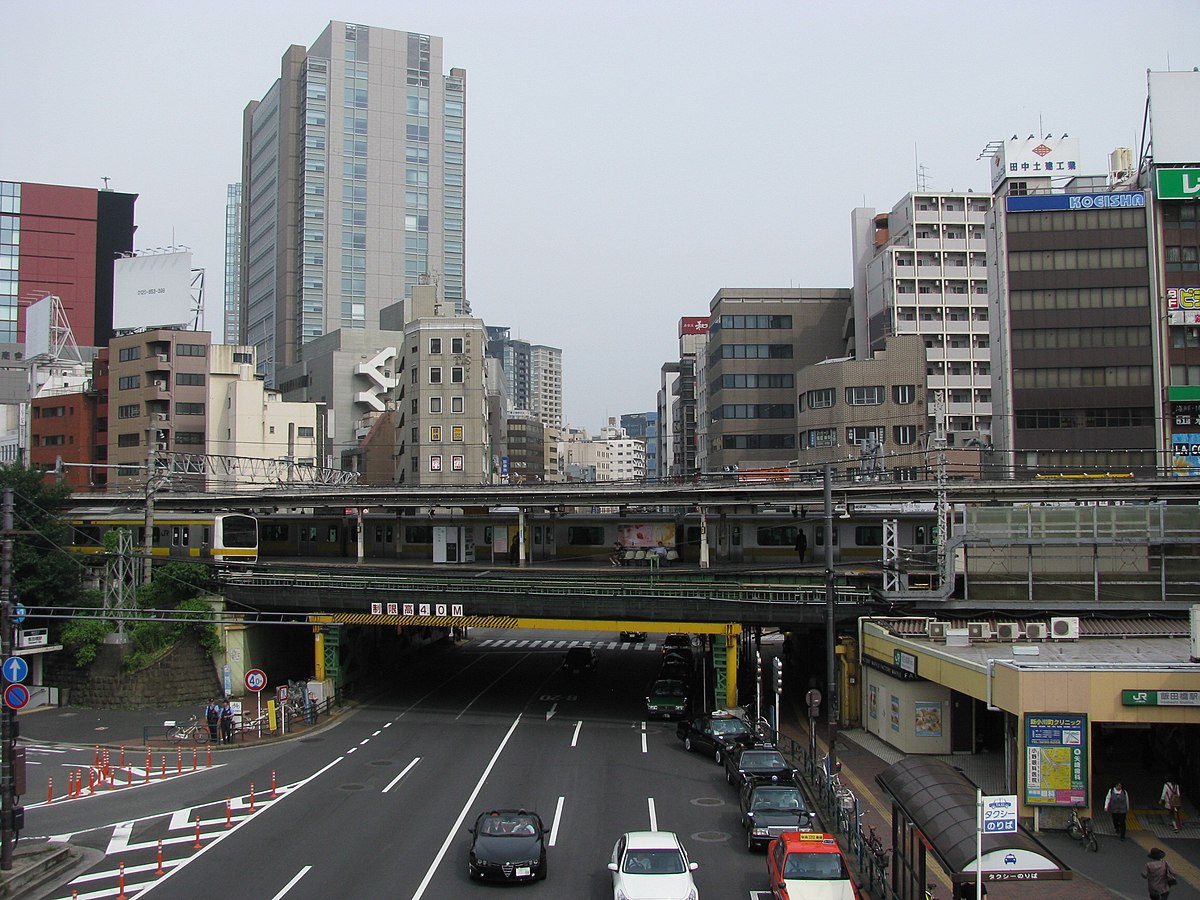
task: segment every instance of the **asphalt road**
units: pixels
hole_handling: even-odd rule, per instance
[[[646,723],[643,699],[661,656],[656,645],[609,645],[617,635],[543,632],[523,636],[474,630],[468,643],[426,649],[404,661],[387,691],[326,728],[297,740],[223,753],[213,768],[123,787],[29,811],[37,833],[65,837],[97,852],[95,866],[51,897],[117,897],[123,862],[125,896],[303,899],[343,895],[454,900],[495,889],[467,878],[468,829],[479,811],[500,806],[536,809],[551,827],[548,880],[523,886],[522,896],[601,898],[612,897],[608,860],[616,839],[625,831],[658,828],[677,832],[700,869],[695,874],[701,897],[754,898],[766,888],[764,857],[747,853],[738,819],[736,793],[709,757],[684,752],[671,723]],[[602,640],[596,673],[570,680],[558,669],[568,643]],[[249,809],[249,783],[256,787],[254,812]],[[276,795],[271,798],[271,772],[277,775]],[[165,860],[158,874],[158,840]]]

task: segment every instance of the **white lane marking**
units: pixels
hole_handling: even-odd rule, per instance
[[[551,707],[546,713],[545,717],[547,722],[555,715],[556,711],[557,703],[553,703]]]
[[[570,746],[574,748],[577,744],[582,725],[582,719],[576,723]]]
[[[372,737],[380,735],[382,733],[382,729],[378,730],[376,730],[372,735]]]
[[[565,798],[560,796],[557,801],[551,832],[549,838],[549,847],[555,846]]]
[[[650,831],[658,831],[655,802],[653,798],[648,798],[648,806],[650,822]]]
[[[194,862],[231,835],[235,833],[248,822],[256,821],[260,816],[246,816],[230,829],[224,830],[189,857],[180,861],[173,868],[147,887],[139,894],[139,898],[166,882],[175,874]],[[273,808],[282,800],[317,778],[342,761],[345,757],[339,756],[316,772],[296,783],[268,806],[264,807],[263,812]]]
[[[647,735],[646,724],[643,720],[641,724],[641,752],[644,754],[648,753]]]
[[[382,790],[382,793],[388,793],[421,759],[420,757],[416,757]]]
[[[116,825],[113,830],[106,851],[106,855],[114,853],[123,852],[128,845],[134,822],[123,822]]]
[[[362,746],[369,742],[371,738],[369,737],[367,738],[362,740],[358,746]]]
[[[311,866],[304,866],[271,900],[279,900],[286,895],[291,888],[311,869]]]
[[[522,718],[518,715],[501,741],[455,821],[449,830],[444,842],[413,896],[412,900],[419,900],[424,894],[452,841],[458,837],[458,831],[475,801],[487,778],[516,729]]]
[[[394,722],[387,722],[384,726],[383,725],[384,729],[391,727],[391,726]]]
[[[359,748],[355,747],[351,747],[353,748],[349,748],[346,752],[348,754],[353,753]]]
[[[461,719],[480,697],[482,697],[499,679],[493,679],[493,682],[486,686],[474,697],[466,705],[455,718],[455,721]],[[501,674],[500,678],[502,678],[511,672],[524,661],[529,658],[529,654],[522,654],[512,665]]]

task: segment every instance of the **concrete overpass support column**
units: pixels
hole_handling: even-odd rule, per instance
[[[726,662],[726,689],[725,706],[730,707],[737,705],[738,640],[738,634],[732,626],[727,626],[724,638],[727,647]]]
[[[364,533],[363,510],[360,506],[356,511],[357,558],[360,563],[364,558]]]

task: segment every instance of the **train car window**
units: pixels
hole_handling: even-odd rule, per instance
[[[542,541],[542,526],[538,525],[535,525],[533,531],[533,545],[541,545]]]
[[[824,546],[825,542],[825,525],[817,525],[814,530],[814,542],[816,546]],[[836,526],[833,530],[833,538],[832,542],[835,547],[839,544],[837,530]]]
[[[377,544],[383,541],[383,526],[375,526],[375,535],[374,539]]]
[[[180,526],[181,534],[181,546],[189,546],[190,542],[191,526]]]
[[[393,540],[394,533],[392,525],[387,525],[385,532],[385,538],[387,544],[391,544]]]
[[[547,545],[554,543],[554,535],[553,530],[550,526],[546,526],[545,531],[545,541]]]
[[[338,530],[337,526],[329,526],[327,530],[327,535],[326,542],[331,544],[338,542]]]
[[[302,539],[311,542],[317,542],[317,526],[313,525],[302,528]]]
[[[764,547],[791,547],[795,545],[796,537],[796,526],[787,526],[777,525],[775,526],[761,526],[756,529],[756,538],[757,546]]]
[[[493,530],[492,526],[485,526],[483,533],[483,542],[484,546],[491,546],[493,542]]]
[[[855,526],[855,542],[856,546],[882,546],[883,540],[883,529],[881,525]]]
[[[262,536],[264,541],[287,541],[289,537],[289,528],[288,524],[270,523],[262,525]],[[225,542],[226,546],[230,546],[229,539],[229,525],[226,521],[225,534]]]
[[[206,525],[202,527],[202,544],[206,546],[211,545],[211,527]]]
[[[101,542],[99,527],[94,526],[76,526],[73,531],[73,537],[72,544],[78,546],[99,546]]]
[[[405,544],[432,544],[432,526],[405,525]]]
[[[731,539],[730,537],[731,546],[742,546],[742,529],[740,525],[735,525],[731,527]]]
[[[225,548],[236,548],[249,549],[258,547],[258,522],[254,517],[242,515],[224,515],[219,519],[221,546]],[[286,525],[276,527],[282,529],[283,537],[286,540],[288,530]]]
[[[180,544],[180,526],[172,526],[172,536],[171,540],[172,546],[178,547]]]
[[[699,526],[687,526],[686,531],[686,542],[688,546],[697,546],[700,544],[701,530]]]
[[[582,526],[574,525],[567,528],[567,545],[572,546],[599,546],[606,545],[603,526]]]

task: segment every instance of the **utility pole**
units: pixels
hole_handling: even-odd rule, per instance
[[[15,774],[14,765],[16,730],[15,710],[10,709],[5,702],[0,712],[0,815],[0,870],[9,871],[13,868],[15,799]],[[11,487],[3,490],[2,511],[0,518],[3,534],[0,544],[0,661],[9,660],[13,649],[12,569],[13,493]]]
[[[829,731],[828,738],[830,773],[836,759],[835,751],[839,700],[836,676],[836,647],[835,590],[833,536],[832,468],[830,463],[825,463],[823,471],[825,542],[826,655],[827,711]]]
[[[147,430],[148,441],[146,471],[147,475],[142,570],[142,580],[144,584],[149,584],[152,579],[153,556],[154,506],[155,490],[154,483],[156,463],[156,450],[157,430],[152,426]]]

